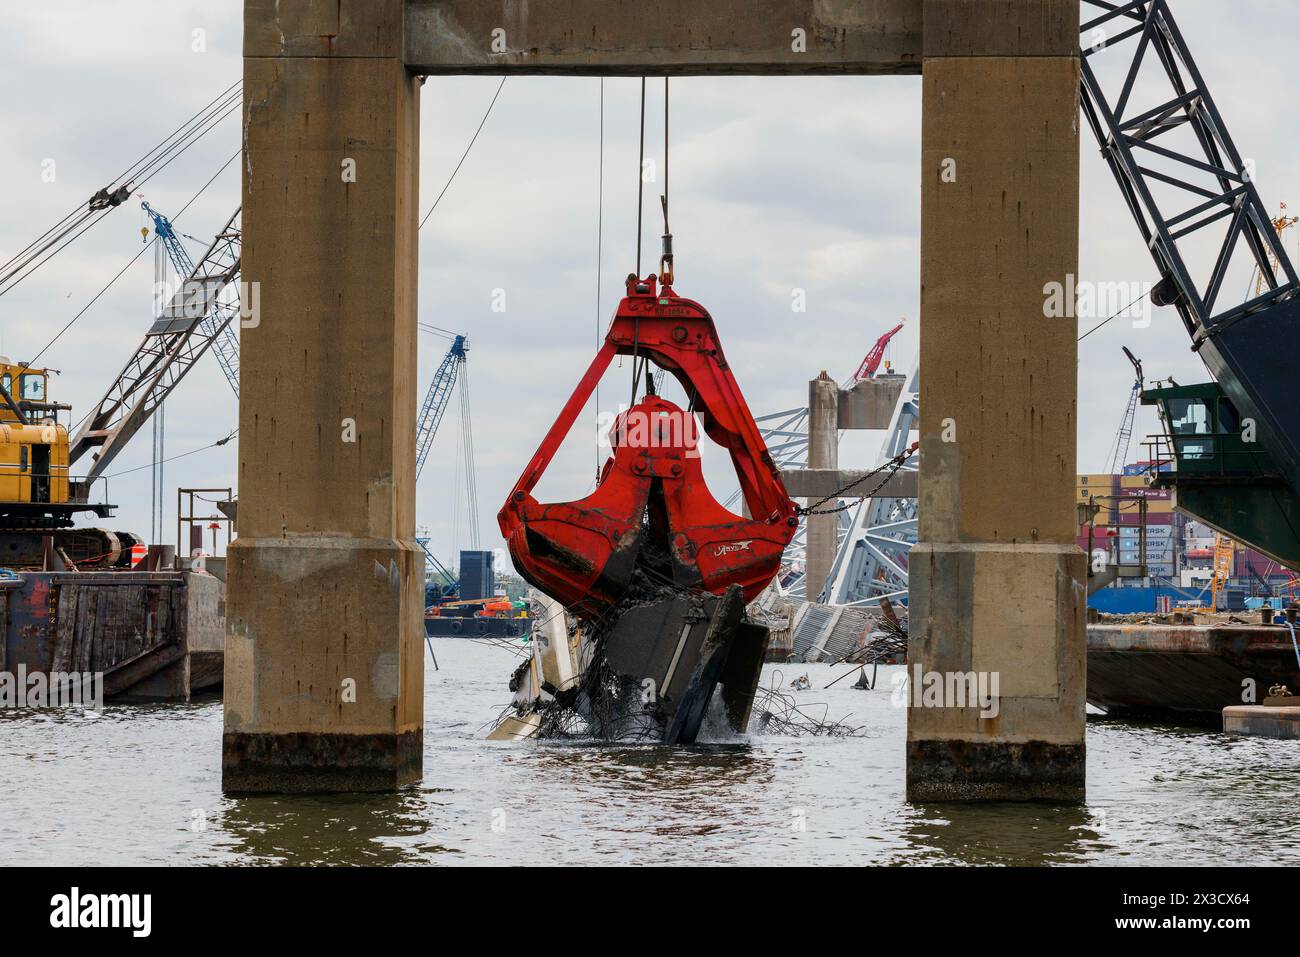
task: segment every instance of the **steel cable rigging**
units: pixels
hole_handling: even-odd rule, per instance
[[[70,212],[0,266],[0,297],[7,293],[82,235],[196,143],[239,107],[242,101],[241,83],[236,83],[224,91],[184,122],[161,142],[92,196],[86,203]]]

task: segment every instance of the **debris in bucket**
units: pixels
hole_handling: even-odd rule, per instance
[[[828,721],[824,705],[799,706],[793,696],[780,690],[780,675],[770,689],[757,685],[767,641],[767,629],[746,619],[738,588],[718,596],[688,592],[664,583],[643,567],[638,569],[625,599],[594,623],[566,613],[556,600],[537,595],[531,656],[512,674],[510,687],[515,699],[502,713],[489,737],[502,741],[528,738],[693,743],[702,736],[719,741],[749,732],[780,735],[848,735],[858,731],[840,721]],[[802,688],[812,687],[804,675]]]

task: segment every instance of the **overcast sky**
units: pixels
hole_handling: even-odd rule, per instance
[[[809,379],[824,369],[840,381],[850,376],[876,337],[904,316],[909,321],[888,355],[904,372],[916,356],[918,307],[920,78],[687,78],[673,81],[671,184],[679,292],[708,306],[755,414],[803,405]],[[634,259],[638,80],[605,80],[605,170],[602,296],[596,299],[600,80],[516,77],[507,82],[477,144],[420,239],[420,319],[467,334],[482,544],[500,545],[494,514],[591,357]],[[0,261],[13,254],[144,153],[240,75],[241,4],[233,0],[5,0],[0,18],[0,60],[3,64]],[[1300,4],[1177,0],[1174,9],[1242,154],[1255,160],[1259,186],[1270,211],[1287,200],[1300,207],[1293,68]],[[134,198],[0,302],[0,352],[27,361],[140,249],[144,216]],[[1193,382],[1206,377],[1173,311],[1165,309],[1144,330],[1117,320],[1080,345],[1079,471],[1103,468],[1133,379],[1119,346],[1139,352],[1149,373]],[[147,252],[40,360],[62,372],[52,389],[79,416],[98,400],[149,324],[154,257]],[[1088,131],[1082,134],[1081,281],[1143,283],[1159,278]],[[421,210],[428,210],[477,127],[499,80],[469,77],[432,79],[422,93]],[[166,453],[173,456],[210,444],[237,425],[236,403],[209,355],[166,405]],[[419,488],[419,519],[444,557],[469,544],[465,518],[455,522],[457,411],[454,399]],[[145,198],[163,212],[179,209],[239,148],[234,116],[145,187]],[[122,507],[113,526],[149,533],[151,441],[146,428],[114,463],[108,496]],[[175,540],[175,487],[233,485],[237,453],[233,444],[166,463],[166,542]],[[596,463],[590,409],[540,491],[542,497],[573,498],[589,492]],[[179,231],[207,240],[239,203],[238,164],[231,164],[177,222]],[[650,81],[648,154],[659,156],[663,81]],[[646,187],[646,270],[656,256],[659,227],[656,183]],[[421,334],[421,392],[446,349],[444,340]],[[880,438],[867,435],[845,447],[844,465],[870,457]],[[603,404],[627,394],[628,370],[612,369]],[[732,491],[714,456],[708,471],[719,499]],[[791,313],[791,290],[806,289],[807,313]],[[506,312],[492,312],[495,289],[506,291]],[[42,162],[55,160],[55,182],[42,182]],[[1156,428],[1146,413],[1136,434]]]

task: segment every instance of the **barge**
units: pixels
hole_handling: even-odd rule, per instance
[[[91,673],[102,677],[103,698],[116,701],[188,701],[193,694],[221,687],[223,674],[224,583],[214,575],[199,571],[156,571],[53,572],[22,571],[0,581],[0,671],[13,675]]]
[[[1087,700],[1111,717],[1153,719],[1210,726],[1220,726],[1224,707],[1262,703],[1275,686],[1285,685],[1292,694],[1300,693],[1300,662],[1288,625],[1232,623],[1201,624],[1089,624],[1087,628]]]

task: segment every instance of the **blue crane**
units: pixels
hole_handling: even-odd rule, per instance
[[[457,379],[466,360],[467,340],[464,335],[455,335],[450,348],[435,374],[425,397],[418,419],[416,442],[416,474],[418,478],[422,470],[434,437],[444,414]]]
[[[426,582],[425,599],[425,607],[455,599],[459,592],[459,578],[442,564],[428,546],[429,539],[425,536],[417,536],[416,541],[424,553],[431,571]]]
[[[467,358],[467,337],[453,333],[451,346],[434,375],[421,408],[417,422],[416,449],[416,469],[417,479],[421,472],[455,386]],[[427,537],[417,537],[417,542],[423,550],[432,572],[426,590],[426,605],[438,603],[455,597],[459,590],[459,579],[439,561],[429,547]],[[442,333],[429,326],[428,331]]]
[[[468,341],[466,336],[448,333],[435,327],[425,326],[428,331],[452,338],[451,346],[435,373],[419,413],[416,437],[416,471],[420,474],[467,357]],[[219,310],[207,309],[200,324],[209,337],[216,336],[213,344],[223,371],[237,398],[239,393],[239,343],[227,324],[223,325]],[[195,267],[169,219],[143,201],[142,207],[152,220],[156,233],[178,273],[184,277],[195,276]],[[427,537],[418,537],[417,542],[423,550],[431,570],[430,582],[426,591],[427,601],[445,600],[456,595],[459,588],[458,578],[429,550]],[[232,283],[238,274],[238,260],[226,280]]]
[[[207,335],[213,339],[212,349],[235,396],[239,396],[239,343],[229,323],[221,327],[216,311],[207,309],[200,324]],[[155,233],[163,244],[169,258],[182,281],[194,273],[194,264],[169,219],[152,208],[148,202],[142,202],[141,207],[152,220]]]

